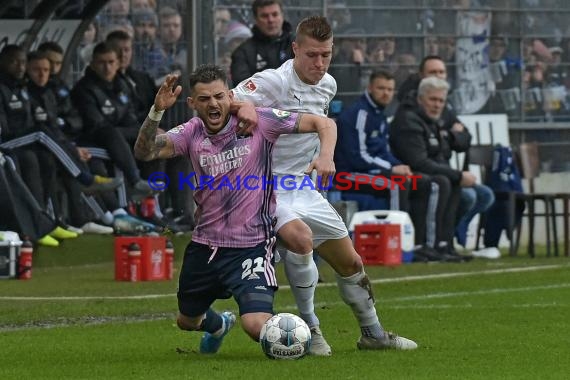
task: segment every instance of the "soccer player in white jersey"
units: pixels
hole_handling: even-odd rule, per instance
[[[303,185],[302,189],[291,191],[276,190],[277,200],[277,224],[275,228],[288,250],[284,257],[285,270],[297,303],[300,315],[308,324],[312,332],[311,354],[326,356],[331,355],[331,349],[322,334],[314,308],[314,295],[319,273],[312,257],[313,247],[318,248],[319,255],[329,263],[337,273],[337,280],[342,299],[350,306],[359,323],[362,334],[356,345],[360,349],[416,349],[417,343],[384,330],[376,314],[372,289],[361,260],[354,248],[343,221],[328,202],[318,191]],[[279,68],[262,71],[241,82],[233,91],[235,100],[252,102],[255,106],[274,107],[292,111],[301,111],[326,116],[330,102],[336,93],[337,87],[335,79],[327,72],[332,57],[333,41],[332,30],[325,17],[313,16],[302,20],[297,27],[293,50],[296,58],[287,61]],[[315,135],[281,135],[276,142],[273,161],[273,173],[280,177],[286,175],[295,177],[298,185],[303,181],[310,163],[319,146]]]
[[[210,354],[218,351],[224,337],[235,323],[236,317],[230,311],[219,314],[210,308],[215,299],[234,297],[239,307],[242,327],[251,338],[258,341],[262,325],[273,315],[273,299],[277,286],[273,263],[274,244],[275,200],[273,189],[277,182],[272,179],[271,156],[274,143],[281,133],[317,132],[323,148],[312,164],[317,171],[328,177],[334,174],[332,160],[336,138],[336,127],[333,121],[321,116],[289,112],[266,108],[255,109],[259,120],[257,130],[250,136],[238,136],[238,118],[229,114],[232,95],[228,87],[224,70],[218,66],[204,65],[197,68],[190,77],[190,96],[187,104],[196,111],[198,116],[164,134],[157,135],[158,124],[165,110],[173,105],[181,91],[181,86],[175,86],[177,77],[169,74],[157,94],[151,111],[141,127],[135,146],[135,157],[143,160],[162,159],[183,155],[191,160],[197,181],[194,198],[197,205],[196,220],[197,225],[185,253],[179,279],[178,296],[179,315],[176,322],[182,330],[205,331],[200,343],[200,352]]]

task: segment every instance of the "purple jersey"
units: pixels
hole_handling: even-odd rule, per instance
[[[275,200],[273,193],[271,158],[274,143],[279,135],[295,132],[299,119],[298,114],[269,108],[257,108],[258,124],[252,136],[236,136],[238,119],[232,116],[226,126],[219,132],[213,135],[208,133],[201,119],[196,117],[181,125],[167,132],[174,145],[176,155],[183,155],[190,158],[194,169],[193,178],[196,182],[194,196],[197,207],[195,218],[197,224],[191,240],[216,247],[226,247],[243,248],[255,246],[273,235]]]

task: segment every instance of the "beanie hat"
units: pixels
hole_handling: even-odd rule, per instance
[[[248,27],[241,23],[236,21],[232,21],[229,25],[225,36],[224,41],[226,44],[235,39],[246,39],[252,37],[252,32]]]

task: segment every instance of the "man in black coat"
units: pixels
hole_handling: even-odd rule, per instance
[[[449,164],[449,157],[451,153],[450,141],[446,136],[445,131],[441,129],[443,111],[445,107],[447,94],[449,86],[445,80],[434,77],[423,78],[418,88],[417,97],[408,96],[400,106],[397,111],[392,124],[390,139],[390,145],[395,156],[410,167],[416,173],[427,176],[439,186],[439,196],[449,200],[445,206],[438,209],[437,236],[438,244],[436,248],[441,254],[453,257],[458,257],[452,245],[454,233],[456,213],[461,193],[461,187],[470,187],[474,185],[476,180],[475,176],[467,171],[460,171],[452,169]]]
[[[255,20],[255,24],[252,30],[253,36],[244,42],[232,53],[231,60],[231,79],[235,87],[242,81],[250,77],[255,73],[267,69],[276,68],[289,59],[293,57],[292,47],[292,43],[294,36],[291,25],[284,20],[282,4],[281,0],[255,0],[252,5],[252,9]]]
[[[158,89],[155,84],[153,79],[147,72],[134,69],[131,64],[133,52],[133,44],[131,36],[126,32],[122,30],[116,30],[108,34],[105,41],[119,52],[119,56],[120,66],[118,75],[124,79],[131,89],[131,99],[135,109],[137,119],[141,125],[147,115],[150,108],[154,103],[155,96]]]
[[[147,181],[142,180],[136,164],[132,150],[137,137],[140,124],[137,118],[131,98],[132,91],[128,84],[118,73],[120,65],[119,54],[111,45],[105,42],[101,42],[95,46],[91,63],[85,70],[85,74],[74,87],[72,91],[72,98],[74,105],[79,111],[83,121],[83,131],[81,139],[83,143],[91,143],[106,149],[111,159],[124,173],[127,181],[138,192],[150,195],[153,191]]]
[[[488,186],[481,184],[475,184],[474,186],[462,189],[456,220],[456,235],[458,243],[465,246],[466,242],[468,226],[474,216],[489,209],[493,203],[495,198],[493,192]],[[450,149],[447,159],[451,158],[451,151],[460,152],[466,152],[464,167],[469,167],[469,156],[468,152],[471,145],[471,135],[467,129],[458,118],[454,108],[450,101],[448,96],[445,107],[442,113],[440,127],[441,134],[448,142]],[[446,66],[444,60],[440,57],[435,55],[431,55],[423,58],[419,66],[419,72],[410,76],[401,86],[398,95],[398,99],[402,102],[405,98],[410,96],[415,97],[421,79],[429,77],[436,77],[443,80],[448,80],[448,75]]]

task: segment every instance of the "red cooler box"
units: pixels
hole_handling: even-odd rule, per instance
[[[355,249],[361,257],[365,265],[400,265],[402,261],[400,234],[400,225],[396,224],[389,224],[371,224],[355,225],[354,238]]]
[[[115,255],[115,280],[120,281],[129,281],[128,249],[131,244],[135,243],[140,247],[141,253],[141,264],[142,268],[141,275],[141,281],[147,281],[166,280],[166,259],[165,255],[166,241],[166,237],[156,237],[146,236],[140,237],[122,236],[120,237],[115,237],[114,245]]]

